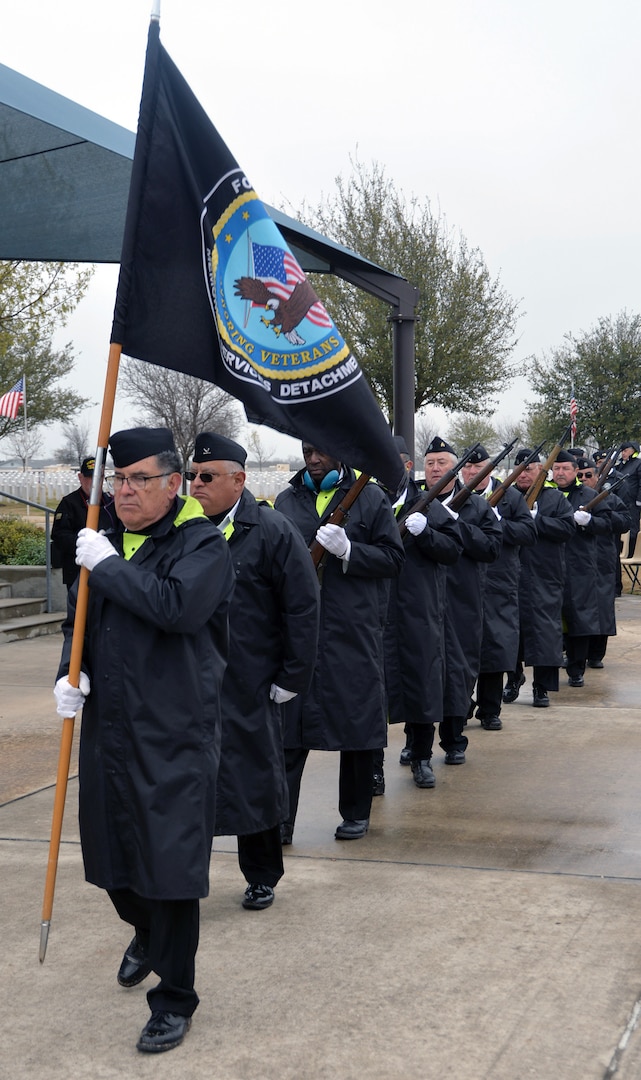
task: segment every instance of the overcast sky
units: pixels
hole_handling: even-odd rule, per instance
[[[516,360],[562,345],[564,333],[588,330],[601,317],[639,309],[640,81],[641,6],[632,0],[412,0],[394,4],[378,0],[270,1],[162,0],[161,40],[264,202],[296,210],[305,199],[312,204],[335,190],[335,177],[350,174],[350,156],[380,163],[401,191],[424,198],[483,253],[490,271],[522,305]],[[136,128],[151,0],[110,0],[102,5],[81,0],[34,0],[4,5],[0,43],[0,62],[132,130]],[[78,354],[76,384],[80,393],[101,400],[115,293],[117,268],[103,266],[60,340],[72,340]],[[519,419],[527,386],[521,381],[497,403],[497,415]],[[115,427],[129,423],[127,406],[117,405]],[[60,442],[59,428],[44,437],[48,451]],[[276,447],[293,446],[285,437],[267,434]],[[99,409],[88,416],[97,429]]]

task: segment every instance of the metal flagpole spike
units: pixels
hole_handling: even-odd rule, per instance
[[[44,962],[46,954],[50,924],[50,920],[43,920],[41,924],[40,946],[39,955],[40,964]]]

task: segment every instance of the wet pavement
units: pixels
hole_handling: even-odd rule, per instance
[[[70,780],[49,946],[44,965],[38,963],[41,912],[60,730],[51,693],[62,640],[58,635],[0,646],[0,896],[4,1014],[0,1044],[0,1076],[108,1080],[125,1076],[236,1080],[390,1080],[419,1077],[476,1080],[635,1078],[641,1077],[641,1033],[636,1025],[641,1008],[641,597],[617,600],[618,636],[610,641],[604,670],[588,670],[584,689],[563,686],[548,710],[532,709],[529,682],[515,704],[504,707],[502,732],[485,731],[470,721],[467,763],[447,768],[435,753],[436,789],[419,791],[398,761],[403,732],[393,727],[386,759],[386,795],[374,800],[370,832],[363,841],[336,843],[338,757],[312,753],[303,781],[299,819],[272,909],[249,913],[239,906],[244,887],[231,837],[216,840],[209,897],[204,902],[196,984],[202,1000],[184,1045],[167,1055],[140,1055],[134,1043],[148,1015],[143,986],[123,991],[114,979],[130,929],[119,923],[105,894],[84,883],[76,820],[77,781]]]

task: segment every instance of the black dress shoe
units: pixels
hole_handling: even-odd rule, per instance
[[[191,1017],[169,1012],[155,1011],[143,1029],[136,1045],[139,1051],[153,1053],[163,1052],[175,1048],[183,1042],[185,1036],[191,1025]]]
[[[369,819],[359,819],[353,820],[345,819],[337,828],[335,832],[335,838],[341,840],[348,840],[361,838],[365,836],[368,830],[369,824]]]
[[[448,765],[459,765],[465,763],[465,752],[461,750],[450,750],[445,753],[444,762]]]
[[[480,720],[481,727],[485,730],[501,730],[503,726],[499,716],[492,716],[494,717],[482,718]]]
[[[592,661],[588,660],[586,665],[592,669],[603,669],[604,665],[602,661],[598,660]]]
[[[505,703],[512,703],[519,697],[520,688],[526,683],[526,678],[524,674],[516,681],[508,680],[502,694],[502,701]]]
[[[410,765],[411,761],[411,753],[412,755],[411,747],[406,745],[401,751],[399,758],[399,764],[406,766]]]
[[[141,944],[135,935],[126,950],[116,979],[120,985],[127,988],[132,987],[140,983],[150,974],[152,967]]]
[[[293,825],[289,823],[281,823],[280,828],[281,846],[291,845],[293,838]]]
[[[584,680],[583,676],[578,676],[572,676],[568,678],[568,684],[572,687],[584,687]]]
[[[429,758],[423,760],[416,760],[411,762],[411,768],[414,781],[417,787],[427,789],[435,788],[436,780]]]
[[[547,691],[533,684],[533,707],[544,708],[549,707],[550,703]]]
[[[385,794],[385,779],[383,773],[373,773],[373,796],[381,796]]]
[[[249,884],[245,892],[242,903],[243,909],[262,910],[272,905],[274,898],[274,888],[261,884]]]

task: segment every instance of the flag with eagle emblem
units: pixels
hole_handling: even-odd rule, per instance
[[[216,383],[243,403],[248,418],[305,441],[397,489],[405,473],[385,419],[359,365],[258,196],[160,42],[158,20],[150,24],[145,71],[111,339],[128,355]]]

